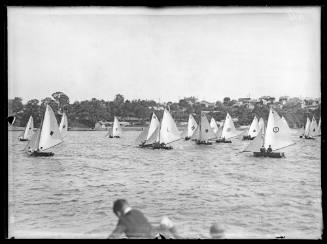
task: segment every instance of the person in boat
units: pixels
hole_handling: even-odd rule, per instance
[[[267,153],[271,153],[272,151],[271,145],[270,144],[267,150]]]
[[[121,238],[122,235],[125,234],[127,238],[138,239],[153,239],[152,227],[148,220],[140,210],[134,209],[131,208],[128,203],[125,199],[117,199],[113,204],[113,212],[119,219],[116,227],[108,237],[108,239],[114,239]]]
[[[213,223],[210,228],[210,234],[213,240],[214,239],[223,239],[225,237],[225,233],[224,228],[221,224],[215,223]]]
[[[265,152],[266,154],[266,150],[264,146],[263,145],[260,149],[260,152],[264,154]]]

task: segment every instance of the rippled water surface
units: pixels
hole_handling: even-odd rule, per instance
[[[320,238],[322,229],[320,137],[315,140],[302,140],[298,137],[302,131],[292,130],[296,145],[283,149],[286,155],[285,159],[255,158],[249,153],[238,153],[250,142],[232,138],[232,144],[214,144],[210,146],[196,145],[192,142],[183,140],[172,143],[174,149],[165,151],[137,148],[134,142],[140,131],[125,131],[121,139],[104,138],[105,131],[70,131],[62,144],[52,150],[55,156],[39,158],[29,157],[22,151],[27,142],[20,142],[16,139],[21,132],[9,131],[9,235],[24,238],[32,237],[67,238],[106,238],[116,225],[117,219],[112,210],[112,202],[118,198],[126,198],[133,207],[141,210],[153,225],[158,225],[163,215],[170,217],[176,225],[181,235],[191,238],[209,238],[209,228],[214,221],[225,224],[227,238],[274,238],[278,236],[289,238]]]

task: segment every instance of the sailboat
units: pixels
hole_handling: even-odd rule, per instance
[[[139,137],[146,138],[139,146],[142,147],[146,147],[154,149],[172,149],[172,147],[167,145],[173,142],[181,139],[181,135],[174,120],[168,110],[165,109],[163,115],[162,121],[160,122],[155,114],[153,113],[151,121],[149,128],[142,132]]]
[[[212,129],[206,116],[204,112],[201,112],[201,118],[198,129],[194,135],[194,136],[196,140],[196,144],[201,145],[201,144],[206,145],[210,145],[213,143],[208,140],[215,139],[216,137],[216,135]]]
[[[235,128],[233,121],[229,113],[227,113],[225,121],[223,127],[221,136],[215,141],[218,143],[231,143],[231,140],[227,140],[236,136],[241,135],[239,134],[243,132],[238,132]]]
[[[219,130],[217,123],[213,117],[212,117],[210,122],[210,126],[215,134],[217,135],[217,134]]]
[[[34,127],[33,118],[34,117],[30,116],[27,124],[26,125],[25,129],[22,135],[17,138],[21,141],[29,141],[31,138],[34,132]]]
[[[192,136],[198,127],[198,125],[196,121],[192,115],[191,113],[189,116],[187,131],[187,137],[186,135],[185,140],[187,140],[191,139]]]
[[[33,135],[31,139],[27,145],[26,144],[25,151],[31,156],[53,156],[55,153],[51,152],[44,151],[55,146],[63,142],[59,129],[55,115],[51,107],[47,104],[45,113],[41,123],[40,129],[35,133]]]
[[[259,131],[259,122],[256,116],[255,116],[252,122],[248,131],[247,135],[243,136],[243,140],[252,140],[258,135]]]
[[[68,127],[68,121],[66,113],[63,113],[59,127],[59,131],[60,131],[62,137],[65,137],[67,135]]]
[[[307,116],[307,118],[304,130],[303,135],[300,136],[300,138],[305,138],[306,136],[308,140],[310,138],[308,138],[310,127],[311,122],[309,118]]]
[[[16,118],[15,115],[11,115],[7,117],[7,119],[9,126],[12,126],[14,123]]]
[[[305,136],[305,139],[309,139],[313,139],[313,137],[317,137],[318,135],[318,125],[316,121],[314,115],[313,117],[310,124],[309,131],[309,135],[308,133],[307,138]]]
[[[318,126],[314,116],[313,117],[311,121],[310,120],[307,116],[307,121],[305,127],[304,134],[300,136],[300,138],[309,139],[314,139],[314,137],[319,136],[319,126]]]
[[[317,136],[321,136],[321,117],[320,117],[318,125],[318,131]]]
[[[260,131],[256,138],[242,151],[247,153],[247,151],[252,152],[255,157],[269,157],[278,158],[285,157],[285,154],[282,152],[272,152],[295,144],[291,139],[291,133],[288,125],[286,120],[279,116],[276,111],[271,108],[269,114],[266,131],[264,131],[264,128],[260,128]]]
[[[259,120],[258,124],[259,126],[259,131],[263,128],[264,128],[265,123],[264,122],[263,118],[261,117]]]
[[[119,122],[118,118],[115,115],[114,117],[114,121],[112,129],[110,127],[109,130],[107,134],[108,137],[111,138],[120,138],[120,136],[122,133],[122,129]]]

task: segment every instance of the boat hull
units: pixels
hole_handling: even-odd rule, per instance
[[[28,139],[20,138],[18,138],[20,142],[21,141],[30,141]]]
[[[285,154],[282,152],[273,152],[269,153],[257,152],[253,152],[253,156],[256,157],[264,157],[279,158],[285,157]]]
[[[243,136],[243,140],[252,140],[256,137],[252,137],[248,135],[247,136]]]
[[[216,140],[216,143],[231,143],[231,140],[225,140],[220,139]]]
[[[200,141],[196,141],[196,144],[199,145],[212,145],[212,142]]]
[[[192,139],[190,137],[186,137],[184,138],[186,141]]]
[[[145,148],[154,149],[160,149],[169,150],[174,149],[170,146],[162,145],[149,144],[145,145],[142,144],[138,146],[141,148]]]
[[[31,153],[28,155],[35,157],[47,157],[52,156],[55,154],[52,152],[45,152],[35,151]]]

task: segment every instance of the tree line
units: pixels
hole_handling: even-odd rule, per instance
[[[59,122],[64,111],[67,115],[70,127],[84,127],[93,128],[98,121],[113,121],[115,115],[124,120],[132,117],[140,119],[140,124],[144,125],[145,121],[149,121],[154,111],[160,119],[162,115],[164,107],[170,110],[171,114],[177,122],[187,122],[189,114],[193,114],[196,120],[199,120],[201,111],[206,111],[209,119],[212,117],[217,121],[221,121],[225,119],[227,111],[233,118],[239,118],[235,123],[236,126],[245,125],[249,125],[252,121],[255,115],[259,118],[262,117],[266,122],[269,114],[269,106],[265,105],[256,105],[251,109],[244,105],[240,106],[233,106],[236,100],[232,100],[228,97],[224,97],[223,101],[218,101],[210,106],[200,102],[194,97],[189,97],[181,99],[177,102],[169,102],[164,105],[151,100],[125,100],[123,95],[117,94],[112,101],[101,100],[94,98],[90,100],[76,101],[71,104],[69,98],[64,92],[55,92],[50,96],[40,100],[36,99],[32,99],[23,104],[22,98],[18,97],[8,100],[8,114],[14,114],[16,117],[15,126],[25,126],[30,116],[33,116],[35,126],[39,128],[47,104],[51,105]],[[314,114],[316,119],[320,119],[320,106],[314,110],[303,109],[298,99],[294,98],[289,100],[282,108],[275,108],[278,113],[286,119],[290,127],[296,128],[304,126],[307,115],[311,119]]]

